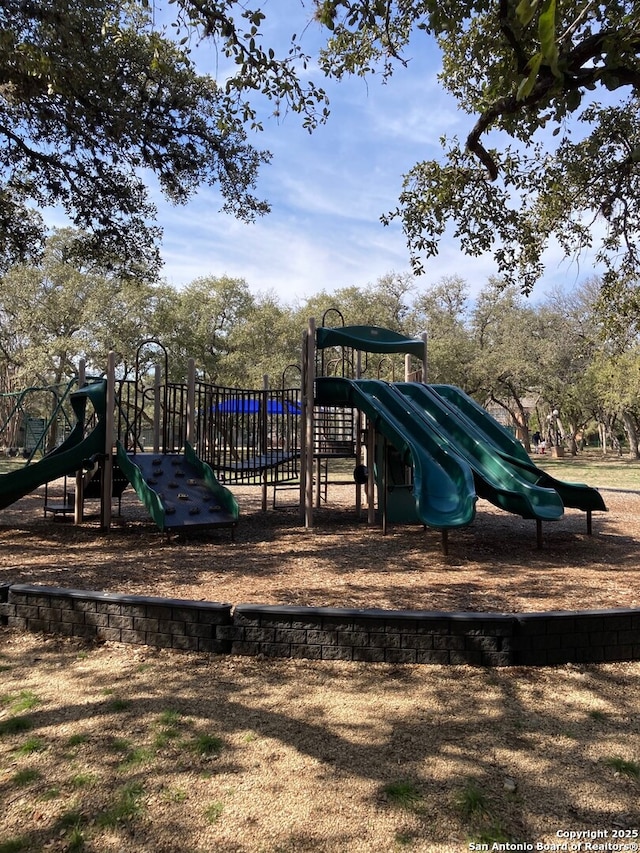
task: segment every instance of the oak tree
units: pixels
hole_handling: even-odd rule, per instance
[[[256,93],[279,108],[299,111],[310,128],[322,117],[325,93],[298,79],[306,58],[295,44],[281,57],[270,47],[262,47],[259,29],[265,15],[233,0],[169,0],[169,5],[157,9],[147,0],[4,0],[0,7],[0,272],[14,262],[38,258],[46,241],[43,213],[61,210],[82,235],[69,250],[136,277],[159,268],[158,231],[149,185],[154,179],[168,200],[181,204],[203,183],[218,186],[222,208],[248,221],[268,211],[268,204],[254,194],[258,169],[270,156],[249,143],[247,131],[260,125],[255,102]],[[220,81],[198,72],[191,50],[202,38],[213,41],[220,57]]]
[[[442,54],[441,85],[455,97],[459,108],[470,116],[467,139],[443,139],[444,158],[417,163],[405,176],[399,204],[383,221],[401,220],[412,253],[414,269],[421,271],[425,258],[435,255],[444,232],[450,225],[465,252],[473,256],[492,251],[501,277],[528,292],[543,272],[542,252],[555,240],[569,258],[594,247],[596,260],[606,267],[605,285],[614,286],[620,276],[637,278],[640,262],[637,245],[640,229],[640,8],[636,0],[597,3],[589,0],[317,0],[317,16],[332,33],[323,56],[325,72],[338,78],[350,73],[365,75],[378,68],[387,76],[408,63],[412,50],[426,49],[420,35],[436,40]]]

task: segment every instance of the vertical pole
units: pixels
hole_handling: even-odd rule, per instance
[[[444,528],[441,531],[441,540],[442,552],[444,556],[448,556],[449,552],[448,537],[448,529]]]
[[[107,379],[105,425],[105,458],[103,462],[102,481],[101,524],[102,529],[108,531],[111,525],[112,507],[113,461],[114,416],[115,408],[115,352],[110,351],[108,355],[107,368]]]
[[[367,489],[368,513],[368,524],[372,527],[375,523],[375,481],[374,477],[375,459],[375,446],[376,442],[374,424],[372,420],[368,418],[367,427],[367,466],[368,470]]]
[[[315,505],[319,509],[321,505],[322,489],[322,461],[319,455],[315,460]]]
[[[160,451],[160,426],[161,390],[161,365],[156,363],[154,373],[154,409],[153,432],[153,453],[157,455]]]
[[[268,399],[269,375],[263,374],[263,387],[261,413],[261,421],[260,425],[261,429],[261,451],[264,456],[264,465],[262,473],[262,512],[266,512],[267,508],[268,478],[268,464],[267,455],[268,433]]]
[[[302,367],[301,376],[302,380],[301,389],[300,445],[300,486],[299,503],[301,520],[304,521],[306,517],[306,485],[308,473],[307,472],[307,454],[306,447],[307,431],[306,426],[307,418],[306,395],[306,388],[308,368],[307,362],[308,358],[307,335],[306,329],[302,335],[301,363]]]
[[[75,482],[74,513],[74,524],[77,525],[81,524],[83,520],[84,482],[84,471],[81,469],[76,471]],[[84,387],[86,383],[86,367],[85,360],[81,359],[79,363],[78,374],[78,388]]]
[[[405,354],[404,381],[406,382],[410,381],[411,369],[410,371],[411,362],[411,358],[410,354]]]
[[[311,317],[308,324],[307,339],[307,384],[305,401],[307,412],[306,425],[307,481],[306,486],[305,527],[313,528],[313,472],[314,450],[314,397],[315,375],[315,344],[316,330],[315,319]]]
[[[427,332],[425,331],[420,335],[423,341],[424,347],[423,353],[422,376],[422,382],[427,385],[428,381],[428,355]]]
[[[362,424],[363,418],[360,410],[356,409],[355,417],[356,439],[355,453],[356,457],[356,465],[362,465]],[[356,493],[355,497],[356,509],[356,515],[359,520],[362,512],[362,484],[356,483]],[[360,350],[358,350],[356,364],[356,379],[360,379],[362,372],[362,355]]]
[[[188,359],[187,394],[186,431],[186,441],[194,447],[195,441],[195,361],[192,357]]]
[[[388,523],[387,512],[388,484],[388,449],[386,437],[383,442],[382,478],[382,531],[383,535],[387,535],[387,521]]]

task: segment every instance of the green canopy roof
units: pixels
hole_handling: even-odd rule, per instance
[[[355,325],[334,328],[318,327],[316,335],[316,341],[318,349],[336,346],[348,347],[361,351],[373,353],[408,353],[420,359],[424,356],[424,342],[420,339],[406,337],[394,331],[375,326]]]

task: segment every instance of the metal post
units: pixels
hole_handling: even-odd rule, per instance
[[[368,524],[372,526],[375,524],[375,481],[374,477],[375,461],[375,447],[376,441],[374,424],[372,420],[368,420],[367,427],[367,465],[368,469],[367,490],[368,512]]]
[[[316,331],[315,318],[309,318],[307,337],[307,386],[305,390],[305,402],[307,411],[306,424],[306,445],[307,461],[306,472],[307,476],[306,491],[306,498],[305,527],[313,528],[313,471],[314,449],[314,396],[315,374],[315,343]]]
[[[114,418],[115,404],[115,352],[110,351],[108,355],[107,368],[107,379],[105,425],[105,458],[103,462],[102,479],[101,512],[101,528],[108,531],[111,525],[112,509],[113,461]]]
[[[160,453],[160,420],[161,398],[160,394],[161,390],[161,368],[159,364],[156,364],[154,374],[154,404],[153,449],[154,454]]]
[[[422,382],[427,385],[428,379],[428,351],[427,338],[428,336],[425,330],[421,335],[424,345],[423,355],[422,374]]]
[[[363,422],[363,417],[360,410],[356,408],[355,419],[356,441],[355,451],[356,465],[362,465],[362,439],[361,434]],[[355,501],[356,507],[356,517],[360,520],[362,509],[362,484],[356,483],[355,487],[356,489]],[[362,372],[362,355],[359,349],[356,358],[356,378],[360,380]]]
[[[186,441],[193,446],[195,445],[195,360],[189,357],[188,362],[187,393],[186,432]]]
[[[269,375],[263,374],[263,387],[261,413],[261,450],[264,455],[265,462],[262,474],[262,512],[266,512],[267,508],[268,482],[267,450],[268,438],[268,401]]]
[[[307,431],[306,427],[307,419],[306,394],[306,378],[308,370],[307,361],[308,354],[307,339],[307,331],[305,330],[302,335],[301,363],[302,367],[301,407],[300,428],[300,486],[299,503],[301,520],[304,521],[306,517],[306,495],[307,467],[307,454],[306,447]]]
[[[387,515],[387,500],[388,496],[387,492],[388,486],[388,448],[386,438],[384,438],[383,445],[382,478],[382,531],[383,535],[387,535],[387,524],[388,520]]]
[[[80,469],[76,471],[75,482],[74,513],[74,524],[78,525],[82,523],[83,519],[84,483],[84,471]],[[86,367],[85,360],[81,359],[79,363],[78,374],[78,388],[84,387],[86,383]]]

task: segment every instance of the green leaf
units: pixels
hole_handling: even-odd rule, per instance
[[[558,50],[556,40],[556,0],[544,0],[538,23],[538,31],[542,54],[555,76],[559,76],[558,65]]]
[[[567,95],[566,102],[568,111],[572,112],[576,110],[580,106],[582,99],[582,93],[578,90],[571,90]]]
[[[543,57],[542,53],[538,52],[532,56],[527,64],[527,69],[529,69],[529,73],[527,77],[522,80],[518,88],[517,95],[517,100],[522,100],[530,94],[534,87]]]
[[[521,0],[516,9],[516,15],[523,27],[526,27],[531,21],[534,15],[538,5],[538,0]]]

